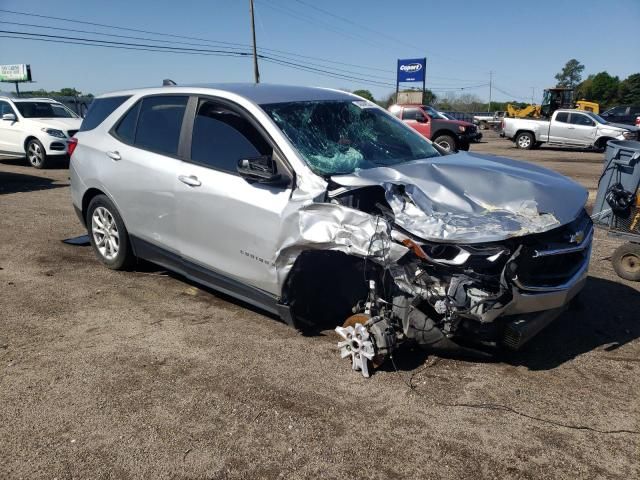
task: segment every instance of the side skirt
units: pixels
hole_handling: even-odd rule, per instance
[[[177,254],[134,236],[130,236],[134,251],[137,256],[175,272],[191,280],[231,296],[282,318],[287,323],[291,323],[287,317],[288,307],[279,304],[276,296],[254,287],[246,285],[233,279],[207,268],[189,261]]]

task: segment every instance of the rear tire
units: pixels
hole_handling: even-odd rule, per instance
[[[523,132],[518,134],[515,140],[516,147],[522,149],[529,150],[533,148],[535,144],[535,139],[532,133],[527,132]]]
[[[91,200],[87,209],[86,223],[92,247],[99,260],[110,269],[117,270],[123,270],[129,268],[135,261],[127,230],[121,217],[115,206],[106,195],[98,195]]]
[[[626,243],[617,248],[613,253],[611,261],[615,271],[621,278],[632,281],[640,281],[640,244]]]
[[[480,131],[481,130],[487,130],[488,126],[487,122],[483,121],[482,120],[479,124]]]
[[[27,160],[31,166],[38,169],[42,169],[48,167],[48,160],[46,152],[42,144],[36,139],[32,139],[28,141],[26,148],[26,156]]]
[[[445,150],[452,152],[457,151],[457,146],[455,141],[453,137],[449,135],[440,135],[433,140],[434,144],[435,143]]]

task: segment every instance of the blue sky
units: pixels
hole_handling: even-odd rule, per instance
[[[339,79],[262,62],[260,66],[262,82],[311,85],[350,89],[367,88],[378,98],[393,92],[394,87],[368,83],[372,81],[394,84],[396,58],[427,57],[427,85],[441,95],[462,87],[486,101],[489,94],[488,82],[490,70],[494,72],[493,100],[522,99],[530,102],[535,87],[535,100],[540,101],[542,89],[554,84],[554,76],[569,58],[577,58],[586,66],[585,75],[605,70],[622,78],[640,70],[640,54],[635,40],[640,18],[640,0],[581,1],[541,0],[522,2],[513,0],[396,2],[372,0],[255,0],[258,46],[346,63],[332,66],[353,72],[346,74],[363,77],[362,81]],[[30,63],[35,81],[33,88],[55,89],[70,87],[97,94],[125,88],[158,85],[164,77],[182,83],[253,81],[251,59],[133,51],[0,38],[0,64]],[[171,2],[140,0],[121,1],[59,0],[54,1],[0,0],[0,9],[12,10],[233,43],[251,44],[248,0],[210,0]],[[147,37],[151,35],[0,12],[0,29],[82,37],[92,35],[16,25],[5,22],[18,22]],[[297,57],[292,61],[316,68],[332,70],[328,62]],[[148,43],[140,40],[103,38],[108,40]],[[159,39],[191,42],[185,39],[152,36]],[[2,90],[12,90],[11,84],[4,84]],[[191,48],[216,48],[208,47],[182,45]]]

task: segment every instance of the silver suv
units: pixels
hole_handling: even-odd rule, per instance
[[[241,84],[200,87],[165,87],[118,92],[96,98],[71,148],[71,182],[73,202],[99,260],[112,269],[130,268],[136,257],[145,259],[277,315],[295,327],[321,329],[338,326],[341,352],[365,375],[403,342],[411,341],[430,349],[452,349],[464,342],[478,352],[498,346],[519,347],[562,312],[586,281],[593,227],[583,208],[588,195],[583,187],[553,171],[507,159],[468,153],[446,154],[380,107],[352,94],[326,89],[268,85]]]

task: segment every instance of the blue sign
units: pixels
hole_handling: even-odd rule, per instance
[[[397,81],[398,83],[403,82],[422,82],[425,80],[426,58],[420,58],[418,59],[410,59],[398,60]]]

